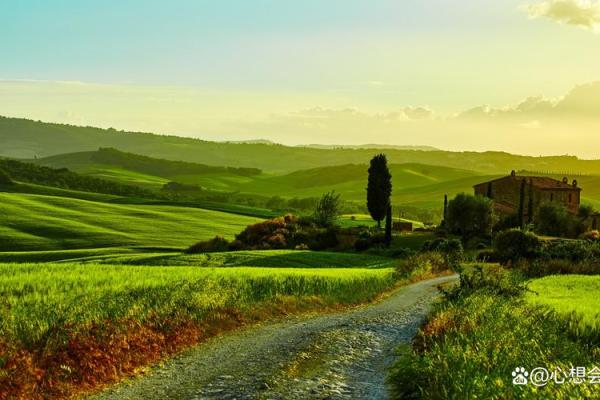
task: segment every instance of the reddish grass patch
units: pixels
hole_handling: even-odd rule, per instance
[[[62,398],[85,392],[139,373],[141,368],[221,333],[232,330],[246,324],[279,316],[315,310],[319,311],[344,308],[340,305],[327,305],[318,297],[299,299],[292,297],[280,297],[273,303],[260,305],[249,310],[225,309],[217,310],[204,320],[152,318],[144,323],[131,319],[116,321],[106,321],[102,324],[91,324],[73,329],[59,345],[33,351],[17,348],[0,340],[0,400],[16,399],[27,400]]]

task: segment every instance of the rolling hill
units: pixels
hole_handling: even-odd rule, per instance
[[[184,248],[199,240],[207,239],[219,235],[231,237],[248,225],[260,220],[255,218],[210,210],[172,206],[117,204],[63,197],[17,193],[0,193],[0,251],[78,249],[106,247],[130,247],[135,246],[150,247],[154,246]]]
[[[514,155],[502,152],[455,152],[436,150],[409,150],[393,148],[382,149],[360,148],[333,148],[294,147],[261,143],[210,142],[197,139],[143,133],[125,132],[116,130],[48,123],[23,119],[0,117],[0,156],[28,159],[68,153],[94,151],[101,147],[111,147],[124,151],[152,157],[211,165],[238,167],[257,168],[269,173],[289,173],[297,170],[328,166],[352,164],[366,164],[375,153],[383,150],[392,164],[417,163],[466,169],[492,174],[504,174],[513,169],[521,170],[548,171],[558,173],[600,173],[600,160],[581,160],[572,156],[536,157]]]
[[[350,164],[315,168],[295,171],[291,173],[278,175],[261,173],[257,170],[218,167],[146,157],[111,149],[101,149],[94,152],[84,152],[52,156],[31,161],[37,164],[59,168],[68,168],[76,172],[94,177],[114,180],[124,184],[131,184],[158,189],[169,180],[217,191],[239,192],[264,196],[298,197],[317,197],[326,192],[332,190],[342,194],[344,199],[362,201],[365,195],[366,180],[368,164]],[[394,191],[410,193],[409,189],[436,185],[441,188],[447,187],[443,182],[456,182],[459,188],[464,188],[463,179],[468,183],[480,181],[482,175],[477,172],[461,169],[414,163],[394,164],[389,165],[392,174]]]

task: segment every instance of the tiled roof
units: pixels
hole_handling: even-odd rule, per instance
[[[581,188],[571,185],[573,184],[563,182],[549,177],[532,176],[516,175],[514,176],[511,175],[493,180],[488,182],[484,182],[474,186],[478,186],[502,180],[510,179],[518,181],[525,179],[528,184],[531,182],[533,186],[542,189],[560,189],[581,190]]]

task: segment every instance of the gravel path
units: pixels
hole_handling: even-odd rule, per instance
[[[351,399],[386,399],[386,369],[394,359],[395,350],[399,344],[409,342],[427,313],[430,304],[437,294],[436,285],[455,280],[456,275],[421,282],[402,288],[381,302],[338,313],[306,317],[287,318],[279,322],[254,326],[215,338],[151,370],[149,374],[129,380],[92,397],[96,400],[109,399]]]

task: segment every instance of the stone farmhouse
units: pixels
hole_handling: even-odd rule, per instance
[[[506,215],[518,212],[520,203],[521,192],[524,192],[523,213],[526,220],[533,220],[533,215],[542,202],[556,202],[564,205],[567,210],[573,214],[577,213],[580,203],[581,188],[578,187],[576,179],[570,183],[565,176],[562,181],[547,177],[518,175],[513,170],[510,175],[486,182],[481,183],[474,186],[475,195],[485,196],[493,200],[495,212],[500,215]]]

